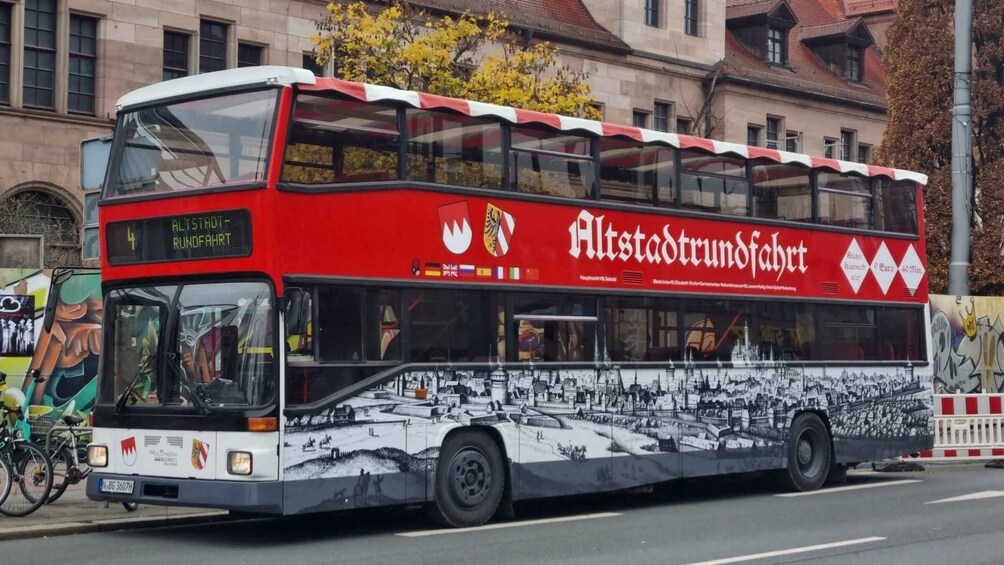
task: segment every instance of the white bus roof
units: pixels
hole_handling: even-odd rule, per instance
[[[313,73],[307,69],[278,66],[257,66],[232,69],[184,77],[158,83],[137,89],[124,95],[118,99],[116,107],[120,109],[170,98],[195,95],[233,87],[263,85],[316,84],[316,79]]]
[[[260,66],[225,70],[171,80],[141,88],[121,97],[118,102],[118,109],[165,99],[195,95],[233,87],[261,85],[304,85],[304,90],[315,92],[334,92],[366,102],[397,102],[423,109],[447,109],[474,117],[496,117],[514,124],[542,124],[564,131],[587,131],[603,137],[622,136],[645,142],[656,142],[680,149],[698,149],[718,155],[734,155],[747,159],[761,158],[780,163],[797,164],[814,169],[827,168],[844,174],[849,173],[869,177],[884,176],[897,180],[906,180],[926,185],[928,177],[921,173],[758,147],[754,147],[675,133],[663,132],[578,118],[518,109],[510,107],[432,95],[382,86],[354,82],[328,77],[316,78],[313,73],[305,69],[279,66]]]

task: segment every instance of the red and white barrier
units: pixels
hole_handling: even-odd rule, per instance
[[[918,458],[933,461],[941,461],[983,460],[1004,458],[1004,394],[963,394],[961,395],[935,395],[934,400],[933,413],[934,435],[934,449],[921,452]]]
[[[934,417],[967,416],[979,416],[1004,415],[1002,405],[1003,394],[966,394],[962,395],[934,395]]]

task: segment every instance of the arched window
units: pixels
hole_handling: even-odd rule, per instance
[[[66,202],[49,192],[36,189],[28,189],[16,193],[0,202],[0,233],[15,234],[40,234],[44,235],[45,253],[45,267],[76,266],[81,263],[79,226],[75,214]]]

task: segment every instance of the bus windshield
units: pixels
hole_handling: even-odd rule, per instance
[[[271,290],[265,283],[239,282],[240,283],[167,285],[112,290],[108,298],[110,337],[102,394],[105,403],[115,403],[117,411],[130,407],[192,407],[204,413],[218,408],[260,406],[270,401],[274,392],[273,337],[274,310]]]
[[[149,107],[121,114],[115,135],[120,140],[114,147],[113,166],[105,196],[109,198],[155,193],[161,194],[229,184],[262,182],[265,176],[270,139],[279,91],[272,89],[240,93]]]

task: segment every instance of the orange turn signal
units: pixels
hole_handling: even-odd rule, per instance
[[[277,431],[278,427],[277,418],[274,417],[252,418],[247,419],[248,431],[255,432],[270,432]]]
[[[88,426],[93,428],[94,424],[94,416],[93,411],[88,414]]]

